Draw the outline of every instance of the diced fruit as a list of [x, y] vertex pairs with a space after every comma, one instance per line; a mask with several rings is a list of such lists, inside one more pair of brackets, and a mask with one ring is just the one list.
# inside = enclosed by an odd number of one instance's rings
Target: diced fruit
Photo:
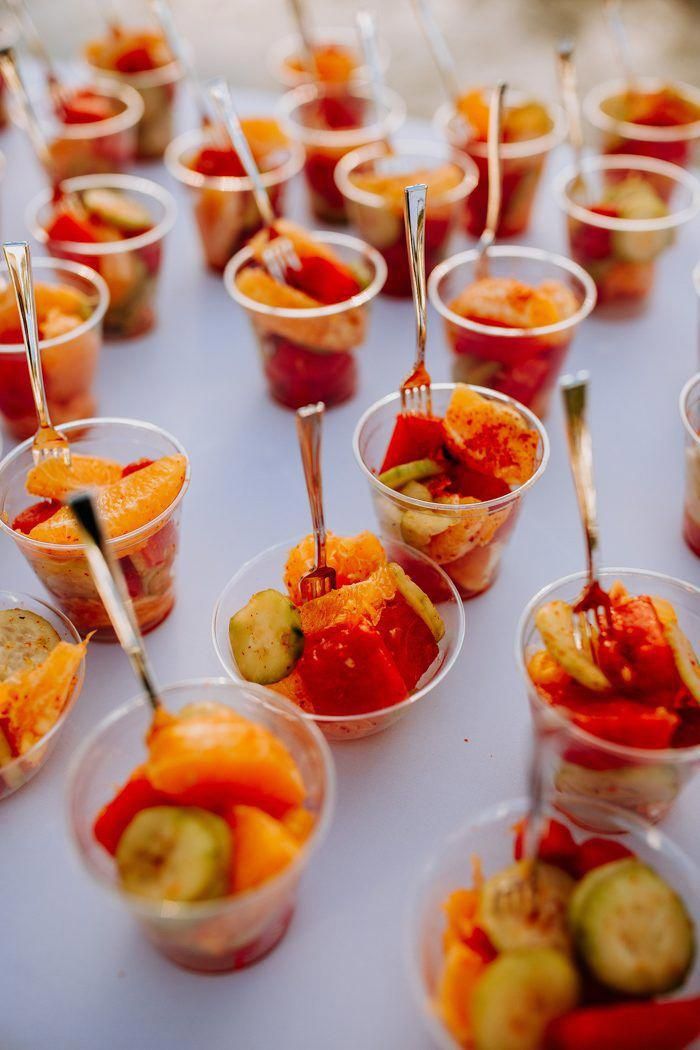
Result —
[[537, 431], [530, 428], [517, 411], [509, 405], [483, 396], [463, 384], [457, 384], [443, 421], [449, 449], [457, 458], [476, 471], [493, 475], [511, 485], [520, 486], [535, 472], [539, 439]]
[[442, 420], [434, 417], [409, 414], [402, 414], [397, 416], [392, 437], [379, 473], [383, 473], [396, 466], [413, 461], [427, 459], [439, 459], [442, 455], [442, 450], [445, 440], [445, 434]]
[[60, 502], [56, 500], [49, 500], [36, 503], [26, 508], [16, 516], [12, 523], [12, 528], [26, 535], [30, 534], [35, 527], [52, 518], [61, 506]]
[[439, 650], [431, 629], [422, 617], [418, 615], [401, 594], [397, 594], [395, 598], [384, 607], [376, 627], [377, 632], [383, 640], [409, 691], [413, 691], [425, 673], [433, 664], [439, 655]]
[[662, 603], [657, 599], [653, 599], [657, 615], [662, 626], [663, 632], [672, 651], [678, 673], [684, 684], [695, 700], [700, 703], [700, 664], [689, 640], [679, 627], [675, 611], [666, 603]]
[[380, 567], [365, 580], [353, 584], [349, 584], [303, 604], [300, 610], [302, 627], [305, 634], [317, 633], [341, 623], [350, 624], [357, 623], [363, 620], [373, 626], [377, 623], [387, 602], [393, 600], [397, 587], [395, 576], [386, 565]]
[[[537, 328], [556, 324], [561, 318], [556, 303], [547, 292], [511, 278], [489, 277], [470, 283], [450, 304], [450, 309], [462, 317], [487, 325], [496, 325], [512, 328]], [[574, 300], [574, 312], [577, 307]]]
[[600, 640], [598, 657], [602, 670], [617, 689], [624, 692], [649, 691], [668, 689], [674, 691], [682, 686], [676, 670], [673, 652], [664, 635], [663, 629], [652, 601], [649, 597], [627, 595], [613, 601], [610, 616], [610, 627]]
[[120, 840], [126, 828], [140, 811], [167, 803], [167, 796], [162, 792], [156, 790], [141, 770], [137, 769], [109, 803], [104, 806], [98, 815], [93, 826], [93, 832], [96, 839], [110, 854], [114, 855]]
[[428, 487], [416, 481], [411, 481], [401, 488], [401, 494], [410, 498], [428, 502], [432, 502], [432, 495]]
[[392, 489], [401, 489], [410, 482], [417, 481], [434, 476], [441, 473], [442, 467], [432, 459], [421, 459], [393, 467], [379, 475], [378, 480], [386, 486]]
[[336, 260], [332, 260], [319, 256], [307, 256], [302, 258], [300, 269], [288, 268], [286, 272], [287, 283], [297, 288], [317, 301], [325, 305], [343, 302], [360, 293], [361, 287], [360, 283], [350, 271]]
[[237, 287], [242, 294], [252, 300], [266, 305], [288, 309], [311, 309], [318, 305], [316, 300], [304, 292], [287, 284], [281, 284], [261, 267], [253, 266], [247, 266], [239, 271], [236, 275], [235, 281]]
[[75, 677], [85, 654], [87, 642], [76, 644], [60, 641], [38, 665], [18, 672], [0, 683], [0, 718], [4, 719], [4, 725], [15, 753], [23, 754], [49, 732], [61, 715], [71, 696]]
[[[327, 562], [336, 572], [337, 588], [366, 579], [381, 566], [386, 564], [386, 555], [379, 539], [366, 530], [353, 537], [341, 537], [329, 532], [327, 536]], [[313, 536], [309, 535], [291, 550], [286, 562], [284, 581], [293, 602], [297, 605], [302, 605], [299, 583], [302, 576], [314, 567], [314, 547]]]
[[230, 819], [233, 828], [235, 845], [231, 884], [232, 892], [237, 893], [252, 889], [278, 874], [294, 860], [300, 851], [300, 843], [283, 823], [256, 807], [238, 805], [233, 807]]
[[573, 879], [560, 868], [538, 860], [533, 875], [530, 861], [524, 860], [515, 863], [486, 880], [482, 892], [478, 916], [479, 922], [496, 948], [503, 953], [517, 949], [546, 947], [566, 951], [572, 946], [567, 923], [567, 908], [575, 885]]
[[402, 538], [411, 546], [421, 549], [426, 548], [433, 537], [443, 534], [455, 524], [455, 518], [447, 514], [442, 514], [436, 511], [419, 511], [411, 509], [403, 513], [400, 526]]
[[245, 607], [231, 617], [229, 628], [230, 647], [239, 670], [246, 680], [265, 685], [279, 681], [290, 673], [301, 656], [304, 646], [304, 634], [299, 610], [291, 603], [288, 597], [272, 589], [255, 593]]
[[0, 683], [10, 677], [41, 664], [60, 641], [59, 635], [50, 623], [43, 617], [27, 609], [15, 608], [0, 610]]
[[599, 837], [591, 837], [580, 844], [577, 849], [576, 862], [576, 873], [579, 880], [590, 872], [605, 865], [634, 856], [632, 852], [624, 845], [616, 840]]
[[153, 223], [148, 209], [133, 198], [121, 192], [103, 188], [96, 188], [84, 191], [82, 198], [88, 212], [93, 214], [106, 224], [114, 226], [119, 230], [127, 234], [144, 231], [152, 227]]
[[71, 243], [95, 243], [100, 239], [96, 228], [87, 218], [80, 215], [73, 215], [70, 211], [63, 210], [55, 213], [53, 218], [46, 228], [47, 237], [50, 241]]
[[310, 811], [303, 807], [296, 807], [287, 811], [281, 818], [281, 822], [287, 830], [298, 843], [303, 844], [309, 837], [315, 826], [315, 820], [314, 816]]
[[535, 622], [547, 650], [556, 662], [573, 678], [586, 688], [594, 692], [605, 692], [611, 688], [611, 683], [591, 657], [576, 645], [574, 633], [574, 614], [570, 605], [562, 601], [552, 601], [540, 607], [535, 614]]
[[[537, 857], [548, 864], [559, 868], [573, 876], [577, 873], [578, 848], [568, 827], [558, 821], [549, 819], [545, 822], [540, 832], [537, 848]], [[514, 846], [514, 859], [518, 861], [524, 858], [524, 839], [528, 824], [527, 818], [519, 823]]]
[[575, 1010], [554, 1020], [547, 1030], [546, 1050], [663, 1050], [686, 1050], [694, 1045], [700, 1033], [700, 996], [691, 999], [656, 1002], [626, 1003], [591, 1007]]
[[122, 475], [122, 467], [115, 461], [73, 453], [71, 457], [71, 465], [66, 464], [63, 460], [55, 458], [45, 459], [30, 469], [27, 476], [26, 485], [28, 493], [49, 499], [63, 501], [68, 494], [81, 488], [89, 486], [104, 486], [117, 481]]
[[465, 1046], [469, 1045], [472, 1035], [472, 998], [477, 981], [484, 971], [485, 964], [479, 956], [463, 944], [454, 943], [448, 951], [437, 989], [437, 1009], [444, 1024], [458, 1042]]
[[441, 640], [445, 633], [445, 628], [443, 620], [429, 597], [406, 573], [401, 566], [396, 563], [390, 563], [389, 568], [395, 578], [398, 589], [405, 600], [411, 608], [424, 622], [430, 630], [437, 643]]

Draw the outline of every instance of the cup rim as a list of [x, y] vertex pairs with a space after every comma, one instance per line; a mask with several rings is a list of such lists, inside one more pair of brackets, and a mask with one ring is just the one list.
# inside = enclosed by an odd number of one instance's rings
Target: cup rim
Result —
[[223, 272], [223, 283], [231, 298], [248, 311], [272, 317], [298, 319], [312, 319], [331, 316], [364, 306], [377, 296], [385, 282], [387, 274], [387, 266], [382, 254], [364, 241], [346, 234], [320, 230], [312, 231], [313, 239], [323, 243], [340, 245], [369, 258], [374, 267], [374, 276], [368, 285], [356, 295], [342, 302], [300, 309], [270, 306], [252, 299], [240, 292], [235, 281], [236, 274], [253, 256], [252, 248], [248, 244], [236, 253], [228, 262]]
[[141, 90], [151, 87], [159, 86], [177, 82], [183, 78], [184, 72], [175, 58], [164, 64], [151, 69], [135, 73], [123, 73], [119, 71], [99, 66], [88, 58], [87, 48], [105, 37], [95, 37], [88, 41], [84, 53], [84, 61], [96, 74], [129, 84], [137, 90]]
[[[550, 442], [545, 426], [531, 410], [513, 398], [499, 391], [472, 384], [442, 382], [431, 384], [431, 391], [446, 390], [454, 391], [456, 387], [463, 386], [492, 400], [496, 400], [515, 408], [537, 432], [542, 445], [542, 457], [535, 471], [522, 485], [499, 497], [462, 506], [462, 513], [466, 515], [477, 508], [499, 509], [517, 499], [539, 479], [547, 465], [550, 453]], [[393, 402], [400, 402], [400, 391], [394, 391], [370, 405], [360, 417], [353, 433], [352, 445], [356, 462], [367, 479], [376, 490], [390, 499], [396, 500], [418, 510], [425, 510], [455, 517], [461, 509], [453, 504], [435, 503], [417, 499], [401, 494], [380, 482], [378, 476], [371, 471], [364, 461], [359, 448], [360, 438], [365, 425], [376, 412]]]
[[478, 249], [469, 249], [448, 258], [437, 265], [430, 274], [428, 281], [428, 292], [431, 303], [444, 319], [459, 327], [490, 336], [496, 335], [500, 338], [513, 339], [554, 334], [577, 325], [591, 313], [597, 303], [597, 291], [595, 283], [587, 271], [573, 260], [546, 250], [521, 246], [497, 245], [487, 249], [487, 255], [497, 259], [510, 257], [532, 259], [556, 266], [573, 276], [583, 285], [585, 293], [582, 301], [574, 314], [553, 324], [529, 328], [513, 328], [497, 326], [471, 320], [453, 312], [441, 296], [438, 285], [445, 275], [462, 264], [473, 261], [479, 254]]
[[[285, 75], [285, 60], [302, 48], [302, 42], [299, 33], [289, 33], [274, 42], [267, 52], [266, 64], [269, 73], [284, 87], [292, 88], [308, 82], [303, 72], [299, 73], [293, 70]], [[321, 44], [338, 44], [355, 50], [360, 57], [361, 48], [357, 33], [350, 27], [310, 28], [311, 41]], [[377, 41], [380, 65], [385, 72], [389, 64], [389, 49], [381, 36]], [[361, 63], [354, 71], [350, 83], [366, 81], [370, 80], [370, 73], [365, 63]]]
[[678, 165], [656, 159], [629, 154], [599, 155], [584, 157], [580, 170], [585, 174], [592, 174], [599, 171], [624, 169], [663, 176], [683, 186], [690, 194], [690, 203], [685, 206], [662, 217], [639, 219], [616, 218], [596, 213], [572, 200], [568, 191], [578, 179], [579, 169], [573, 165], [566, 166], [556, 177], [553, 184], [554, 193], [560, 208], [570, 216], [584, 223], [613, 231], [643, 232], [661, 230], [677, 227], [694, 218], [700, 209], [700, 180]]
[[[109, 305], [109, 291], [105, 281], [95, 270], [83, 264], [54, 257], [38, 257], [31, 260], [32, 272], [37, 269], [66, 270], [92, 283], [98, 294], [98, 302], [90, 316], [77, 327], [61, 335], [39, 341], [40, 351], [61, 345], [81, 337], [87, 331], [101, 323]], [[24, 343], [0, 344], [0, 355], [24, 353]], [[0, 261], [0, 280], [8, 267]]]
[[697, 390], [700, 399], [700, 372], [697, 372], [689, 378], [682, 388], [679, 397], [679, 407], [681, 418], [684, 428], [691, 439], [696, 445], [700, 446], [700, 435], [691, 424], [688, 412], [688, 405], [692, 391]]
[[[155, 424], [133, 419], [118, 417], [91, 417], [55, 426], [59, 432], [68, 434], [72, 431], [87, 428], [94, 429], [104, 424], [123, 426], [129, 428], [145, 430], [164, 438], [172, 444], [178, 454], [183, 455], [186, 460], [185, 476], [181, 488], [173, 501], [161, 512], [147, 523], [120, 536], [109, 539], [107, 544], [112, 548], [133, 542], [172, 515], [182, 500], [189, 486], [191, 471], [190, 459], [183, 445], [169, 432]], [[25, 534], [18, 534], [0, 514], [0, 531], [4, 531], [16, 542], [26, 543], [41, 551], [71, 553], [81, 552], [86, 549], [85, 544], [61, 544], [36, 540]], [[0, 489], [2, 486], [3, 474], [22, 454], [31, 449], [33, 437], [30, 437], [11, 450], [0, 462]]]
[[[700, 118], [684, 124], [666, 125], [649, 125], [620, 120], [604, 112], [601, 104], [610, 99], [627, 93], [628, 82], [621, 78], [614, 78], [603, 81], [588, 91], [582, 102], [583, 111], [589, 123], [598, 129], [624, 138], [651, 143], [660, 143], [691, 140], [700, 136]], [[674, 78], [666, 78], [646, 76], [640, 77], [635, 76], [633, 84], [648, 92], [671, 86], [688, 100], [700, 107], [700, 89], [684, 81]]]
[[300, 715], [298, 708], [283, 697], [271, 693], [252, 683], [237, 683], [229, 677], [208, 676], [181, 680], [165, 686], [160, 691], [165, 698], [171, 691], [222, 686], [251, 693], [254, 698], [264, 706], [276, 708], [286, 716], [303, 725], [321, 760], [326, 783], [317, 820], [310, 835], [304, 842], [295, 858], [282, 870], [258, 886], [242, 892], [208, 900], [191, 902], [165, 901], [155, 902], [127, 891], [111, 881], [92, 863], [82, 849], [75, 830], [70, 808], [76, 778], [82, 763], [101, 734], [139, 707], [148, 715], [150, 710], [143, 694], [139, 694], [117, 708], [95, 725], [78, 746], [71, 759], [68, 771], [65, 794], [71, 842], [83, 865], [95, 880], [117, 898], [128, 903], [136, 911], [143, 916], [166, 918], [204, 918], [217, 913], [222, 907], [240, 902], [261, 901], [273, 895], [280, 882], [302, 871], [327, 834], [334, 811], [336, 792], [335, 766], [329, 746], [318, 728]]
[[[529, 600], [519, 618], [515, 635], [515, 660], [528, 689], [528, 693], [540, 711], [547, 713], [548, 720], [585, 745], [595, 747], [613, 756], [634, 760], [666, 762], [678, 766], [695, 761], [700, 753], [700, 744], [691, 747], [658, 749], [634, 747], [605, 740], [580, 727], [554, 706], [547, 703], [536, 690], [528, 672], [525, 660], [525, 637], [529, 622], [534, 619], [534, 612], [551, 594], [561, 587], [574, 582], [585, 582], [587, 575], [586, 571], [577, 571], [551, 582], [542, 588]], [[600, 579], [629, 575], [640, 577], [651, 582], [658, 581], [680, 588], [700, 600], [700, 588], [688, 582], [661, 572], [627, 567], [602, 567], [598, 573]]]
[[83, 124], [68, 124], [53, 117], [56, 130], [50, 137], [54, 140], [58, 138], [76, 140], [91, 139], [105, 137], [133, 127], [142, 119], [144, 110], [144, 103], [137, 90], [127, 83], [120, 83], [107, 77], [96, 77], [94, 83], [86, 85], [87, 89], [93, 90], [95, 94], [124, 102], [125, 108], [120, 112], [104, 119]]
[[45, 189], [31, 199], [25, 210], [25, 219], [33, 236], [43, 245], [52, 244], [59, 250], [72, 254], [96, 257], [140, 249], [162, 239], [173, 227], [177, 212], [175, 200], [167, 190], [152, 180], [129, 174], [96, 174], [71, 177], [60, 184], [66, 193], [97, 188], [110, 188], [140, 193], [157, 201], [163, 207], [163, 216], [151, 229], [135, 237], [106, 242], [78, 242], [51, 240], [46, 230], [37, 220], [40, 210], [53, 200], [52, 188]]
[[[446, 676], [452, 668], [462, 649], [466, 627], [466, 618], [463, 601], [453, 582], [441, 567], [426, 555], [402, 542], [379, 535], [380, 540], [384, 539], [437, 571], [442, 583], [447, 586], [457, 611], [458, 624], [456, 629], [454, 650], [448, 657], [432, 679], [401, 702], [390, 706], [358, 714], [325, 715], [305, 712], [294, 705], [303, 718], [322, 726], [331, 727], [340, 723], [355, 723], [403, 712], [434, 689]], [[223, 602], [230, 588], [241, 580], [253, 567], [274, 554], [288, 552], [305, 537], [295, 536], [267, 548], [244, 563], [227, 582], [217, 598], [212, 615], [211, 630], [213, 645], [218, 659], [230, 679], [240, 685], [248, 684], [234, 668], [234, 663], [229, 664], [217, 641], [216, 627], [222, 613]], [[273, 690], [258, 686], [267, 694], [279, 695]]]
[[[520, 159], [550, 152], [565, 139], [567, 132], [567, 123], [564, 111], [558, 103], [534, 97], [526, 92], [515, 89], [510, 92], [511, 96], [519, 97], [537, 102], [546, 108], [548, 114], [552, 121], [552, 126], [548, 132], [534, 138], [501, 144], [499, 150], [500, 157], [503, 161]], [[451, 129], [454, 119], [458, 116], [454, 103], [450, 101], [440, 105], [434, 114], [433, 125], [440, 134], [450, 142], [451, 136]], [[466, 149], [468, 153], [485, 159], [487, 158], [487, 143], [471, 139], [462, 149]]]
[[[350, 150], [374, 141], [382, 140], [396, 132], [406, 118], [406, 102], [396, 91], [387, 87], [383, 89], [382, 95], [386, 111], [382, 118], [356, 128], [342, 129], [318, 129], [308, 127], [293, 118], [292, 113], [302, 106], [320, 98], [334, 96], [333, 88], [312, 83], [305, 83], [286, 92], [278, 102], [278, 111], [291, 136], [308, 146]], [[342, 90], [344, 94], [372, 101], [371, 89], [365, 84], [352, 81], [347, 85], [343, 85]]]
[[[190, 130], [174, 138], [167, 147], [164, 154], [164, 162], [171, 175], [181, 183], [195, 189], [215, 189], [220, 191], [239, 192], [253, 191], [253, 181], [247, 176], [218, 176], [204, 175], [184, 164], [182, 158], [187, 150], [202, 146], [211, 139], [211, 130], [203, 128]], [[284, 162], [272, 168], [260, 172], [261, 182], [268, 188], [289, 180], [301, 170], [304, 160], [303, 149], [299, 143], [289, 139], [286, 148], [288, 156]]]
[[360, 188], [353, 183], [350, 177], [353, 170], [366, 161], [380, 159], [385, 156], [418, 155], [452, 164], [461, 169], [462, 177], [457, 185], [439, 195], [428, 194], [427, 212], [432, 207], [461, 201], [472, 192], [478, 181], [478, 170], [472, 159], [468, 155], [453, 148], [447, 143], [437, 143], [432, 140], [402, 140], [395, 143], [388, 150], [386, 142], [374, 142], [353, 150], [343, 156], [335, 166], [334, 181], [344, 197], [357, 203], [376, 208], [387, 208], [387, 202], [381, 194], [371, 192]]

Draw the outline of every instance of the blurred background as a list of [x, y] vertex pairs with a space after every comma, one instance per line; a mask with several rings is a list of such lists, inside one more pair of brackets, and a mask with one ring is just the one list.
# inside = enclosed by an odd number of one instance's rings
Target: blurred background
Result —
[[[553, 49], [558, 39], [567, 35], [576, 41], [580, 83], [583, 89], [616, 72], [612, 50], [603, 25], [600, 0], [433, 0], [434, 10], [450, 42], [465, 85], [507, 77], [511, 83], [548, 95], [555, 91]], [[265, 63], [268, 44], [292, 29], [286, 0], [171, 0], [179, 26], [190, 41], [200, 70], [204, 75], [226, 74], [233, 85], [275, 89]], [[359, 6], [375, 10], [380, 31], [390, 45], [392, 57], [388, 80], [406, 99], [412, 113], [428, 117], [442, 100], [439, 85], [414, 16], [410, 0], [306, 0], [311, 23], [317, 27], [351, 25]], [[697, 83], [700, 79], [700, 0], [627, 0], [624, 11], [637, 71], [641, 74], [673, 75]], [[29, 7], [44, 38], [58, 58], [74, 57], [79, 46], [105, 26], [100, 17], [100, 0], [29, 0]], [[148, 20], [147, 0], [113, 0], [114, 6], [126, 21], [138, 24]]]

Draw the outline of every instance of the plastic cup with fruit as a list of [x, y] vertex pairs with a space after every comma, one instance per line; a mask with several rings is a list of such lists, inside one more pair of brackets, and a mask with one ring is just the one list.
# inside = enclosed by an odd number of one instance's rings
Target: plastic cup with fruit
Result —
[[543, 417], [547, 412], [555, 383], [579, 325], [590, 313], [596, 304], [596, 289], [593, 280], [583, 268], [566, 258], [540, 249], [498, 246], [489, 250], [489, 276], [477, 278], [478, 251], [473, 249], [449, 258], [433, 270], [428, 287], [431, 302], [444, 319], [447, 342], [452, 352], [453, 374], [456, 381], [487, 386], [509, 395]]
[[[75, 263], [38, 258], [32, 260], [43, 377], [52, 421], [62, 423], [94, 414], [96, 406], [92, 388], [102, 341], [102, 326], [109, 299], [109, 292], [103, 279], [91, 268]], [[9, 432], [21, 441], [33, 434], [36, 428], [36, 415], [15, 295], [7, 278], [7, 268], [3, 261], [0, 265], [0, 413]]]
[[84, 551], [68, 508], [61, 504], [69, 493], [90, 486], [99, 489], [98, 501], [114, 556], [120, 561], [140, 628], [144, 633], [156, 627], [168, 616], [175, 602], [175, 561], [179, 545], [179, 523], [182, 500], [189, 483], [189, 463], [183, 447], [170, 434], [151, 424], [121, 419], [84, 419], [58, 428], [69, 438], [72, 457], [71, 467], [52, 459], [34, 467], [30, 439], [9, 453], [0, 464], [0, 529], [13, 539], [35, 573], [82, 635], [94, 630], [98, 640], [114, 640], [114, 631], [89, 575]]
[[[410, 919], [410, 976], [415, 998], [435, 1045], [447, 1050], [645, 1050], [689, 1050], [700, 1033], [700, 962], [693, 951], [700, 920], [697, 889], [700, 871], [670, 839], [642, 821], [601, 802], [582, 807], [571, 798], [567, 817], [550, 805], [541, 833], [534, 870], [522, 854], [522, 834], [528, 807], [525, 799], [500, 803], [451, 836], [423, 876]], [[607, 826], [607, 833], [592, 832], [587, 820], [593, 814], [593, 826]]]
[[[223, 147], [213, 136], [210, 129], [187, 132], [170, 143], [165, 155], [165, 163], [173, 176], [192, 191], [194, 217], [199, 231], [205, 261], [212, 270], [222, 271], [231, 257], [260, 229], [262, 224], [250, 181], [234, 149]], [[275, 213], [284, 214], [285, 198], [290, 181], [300, 170], [303, 162], [303, 152], [299, 145], [290, 141], [275, 120], [268, 118], [243, 118], [241, 123]]]
[[87, 264], [101, 275], [109, 289], [110, 301], [104, 320], [105, 334], [112, 337], [133, 337], [144, 334], [155, 325], [157, 317], [155, 303], [164, 239], [174, 223], [176, 208], [172, 196], [155, 182], [135, 176], [117, 175], [83, 176], [66, 180], [57, 199], [50, 189], [43, 191], [28, 206], [27, 221], [34, 236], [53, 256]]
[[69, 824], [81, 859], [90, 875], [124, 904], [159, 951], [180, 966], [207, 973], [245, 968], [272, 950], [284, 935], [294, 913], [300, 877], [329, 826], [334, 801], [334, 773], [328, 748], [317, 729], [289, 703], [254, 686], [241, 686], [224, 679], [199, 679], [166, 687], [159, 692], [165, 706], [157, 712], [141, 747], [151, 708], [140, 696], [117, 710], [97, 727], [75, 755], [68, 786]]
[[547, 779], [558, 793], [613, 803], [655, 822], [664, 816], [682, 789], [700, 767], [700, 671], [693, 647], [700, 638], [700, 589], [662, 574], [625, 569], [605, 569], [599, 575], [601, 584], [611, 598], [610, 624], [599, 639], [597, 663], [577, 646], [572, 602], [578, 597], [585, 574], [578, 573], [550, 584], [533, 598], [521, 616], [516, 643], [516, 658], [524, 676], [535, 726], [543, 736]]
[[109, 33], [103, 37], [90, 41], [85, 48], [85, 57], [97, 77], [110, 78], [135, 89], [140, 95], [143, 105], [143, 113], [138, 124], [137, 155], [138, 159], [155, 159], [160, 158], [171, 139], [176, 86], [182, 75], [179, 65], [174, 59], [160, 31], [121, 28], [119, 33]]
[[349, 218], [361, 236], [381, 252], [387, 264], [388, 274], [383, 294], [408, 298], [411, 294], [410, 266], [406, 250], [404, 226], [404, 188], [419, 182], [428, 186], [425, 222], [425, 265], [427, 274], [444, 257], [452, 234], [458, 223], [464, 200], [476, 185], [478, 174], [472, 161], [461, 153], [431, 142], [402, 142], [388, 146], [384, 143], [378, 143], [353, 151], [342, 158], [335, 170], [336, 182], [344, 197]]
[[312, 214], [323, 222], [346, 222], [347, 216], [344, 196], [336, 183], [334, 175], [337, 162], [349, 152], [368, 145], [388, 141], [402, 124], [406, 114], [405, 102], [394, 92], [385, 88], [381, 112], [376, 111], [369, 87], [350, 83], [345, 85], [305, 84], [285, 94], [281, 101], [281, 111], [288, 133], [303, 146], [305, 153], [304, 171]]
[[18, 790], [39, 771], [52, 751], [71, 708], [80, 694], [84, 676], [84, 659], [87, 642], [83, 642], [71, 622], [60, 612], [45, 602], [25, 594], [0, 591], [0, 800]]
[[286, 283], [279, 282], [264, 266], [264, 250], [268, 242], [267, 231], [256, 235], [250, 244], [231, 259], [224, 273], [225, 287], [234, 300], [245, 309], [257, 340], [263, 369], [271, 397], [287, 407], [296, 408], [322, 399], [328, 407], [354, 396], [357, 383], [357, 351], [366, 339], [369, 305], [383, 287], [387, 267], [379, 252], [357, 239], [338, 233], [307, 231], [284, 219], [276, 223], [277, 232], [291, 240], [301, 263], [300, 270], [286, 269]]
[[586, 269], [596, 283], [599, 304], [621, 301], [641, 306], [653, 287], [657, 260], [674, 242], [677, 229], [695, 217], [700, 209], [700, 182], [692, 175], [676, 165], [652, 159], [629, 156], [595, 156], [584, 159], [581, 166], [586, 180], [581, 182], [575, 169], [569, 167], [559, 175], [555, 187], [558, 202], [566, 218], [571, 257]]
[[[546, 161], [552, 150], [564, 140], [566, 125], [563, 113], [558, 106], [533, 99], [522, 93], [509, 90], [509, 102], [504, 108], [500, 153], [502, 176], [502, 205], [497, 234], [498, 238], [519, 235], [528, 228], [534, 202]], [[435, 127], [453, 148], [466, 152], [478, 167], [479, 179], [476, 188], [466, 199], [465, 216], [466, 230], [473, 236], [480, 236], [485, 225], [488, 194], [487, 147], [490, 89], [472, 89], [460, 98], [457, 105], [450, 102], [440, 107], [435, 116]]]
[[403, 541], [439, 563], [464, 599], [473, 597], [491, 587], [498, 573], [505, 545], [515, 525], [523, 495], [543, 474], [549, 457], [549, 444], [545, 428], [531, 411], [502, 393], [460, 384], [432, 384], [433, 416], [402, 413], [400, 393], [393, 393], [372, 405], [359, 420], [353, 439], [355, 458], [368, 483], [382, 536]]
[[[269, 71], [282, 87], [290, 89], [315, 81], [337, 85], [357, 82], [366, 83], [370, 78], [369, 71], [364, 64], [361, 43], [356, 28], [311, 29], [310, 33], [314, 54], [314, 69], [312, 74], [308, 69], [304, 57], [302, 41], [298, 34], [292, 34], [277, 41], [269, 50], [267, 63]], [[389, 66], [389, 54], [386, 45], [379, 39], [378, 44], [380, 67], [384, 73]]]
[[680, 413], [685, 432], [685, 498], [683, 524], [683, 535], [690, 550], [700, 557], [700, 372], [687, 382], [680, 395]]

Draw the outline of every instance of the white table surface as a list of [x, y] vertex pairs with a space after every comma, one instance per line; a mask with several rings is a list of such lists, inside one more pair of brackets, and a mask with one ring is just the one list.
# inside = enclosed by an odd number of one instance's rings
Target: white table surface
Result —
[[[430, 1044], [411, 998], [406, 972], [407, 916], [418, 875], [449, 832], [489, 805], [523, 792], [529, 725], [526, 697], [512, 657], [515, 625], [525, 602], [546, 582], [582, 567], [583, 550], [557, 404], [547, 422], [552, 444], [551, 465], [529, 495], [494, 589], [468, 604], [465, 647], [447, 680], [392, 730], [371, 738], [334, 747], [339, 796], [332, 829], [306, 875], [295, 919], [284, 942], [267, 958], [247, 971], [214, 977], [186, 974], [159, 956], [119, 906], [88, 878], [68, 841], [64, 816], [64, 781], [72, 751], [88, 729], [136, 692], [127, 660], [116, 646], [91, 646], [85, 687], [49, 764], [36, 779], [0, 807], [0, 1047], [4, 1050], [141, 1050], [273, 1050], [426, 1050]], [[147, 419], [176, 433], [192, 456], [192, 485], [185, 501], [177, 604], [171, 617], [147, 639], [156, 669], [164, 682], [222, 673], [211, 643], [211, 614], [217, 595], [242, 562], [274, 543], [308, 529], [308, 514], [291, 413], [268, 400], [248, 323], [215, 276], [203, 270], [188, 200], [159, 165], [141, 169], [175, 192], [181, 212], [168, 242], [160, 292], [160, 325], [144, 339], [104, 346], [97, 385], [102, 414]], [[681, 543], [682, 434], [677, 405], [680, 387], [697, 366], [696, 304], [690, 274], [700, 252], [697, 222], [662, 261], [649, 312], [631, 321], [594, 316], [583, 324], [567, 363], [593, 372], [591, 419], [594, 435], [605, 563], [656, 569], [700, 583], [700, 563]], [[413, 314], [409, 303], [383, 300], [375, 304], [357, 398], [328, 414], [324, 442], [327, 517], [335, 531], [349, 533], [374, 525], [368, 493], [352, 456], [351, 435], [361, 410], [395, 386], [413, 358]], [[36, 165], [19, 133], [8, 130], [0, 140], [8, 162], [3, 192], [2, 237], [25, 238], [24, 207], [41, 184]], [[700, 780], [679, 801], [665, 828], [700, 861], [697, 827]], [[529, 243], [564, 252], [563, 222], [547, 190], [541, 193]], [[11, 542], [0, 543], [0, 586], [42, 594], [42, 589]], [[435, 380], [450, 379], [448, 351], [435, 313], [429, 318], [429, 368]], [[269, 111], [272, 101], [250, 98], [243, 110]], [[568, 160], [562, 149], [550, 160], [550, 176]], [[181, 113], [180, 130], [192, 125]]]

